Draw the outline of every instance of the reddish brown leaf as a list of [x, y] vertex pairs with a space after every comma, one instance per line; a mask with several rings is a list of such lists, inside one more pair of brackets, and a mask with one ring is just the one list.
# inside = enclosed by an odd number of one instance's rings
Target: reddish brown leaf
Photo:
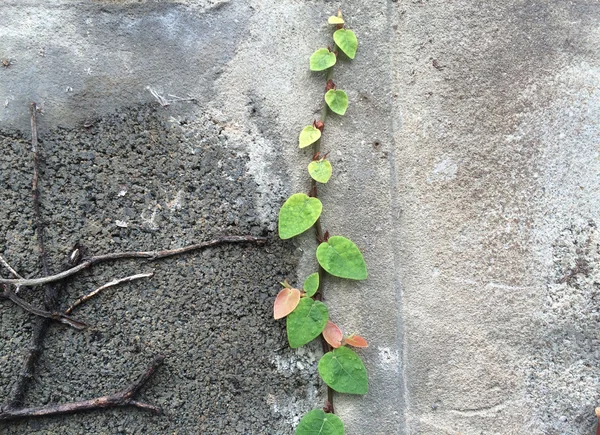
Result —
[[274, 305], [274, 319], [280, 319], [290, 314], [297, 306], [300, 300], [301, 293], [298, 289], [292, 288], [285, 288], [280, 291], [275, 300]]
[[343, 336], [342, 332], [339, 327], [332, 322], [328, 320], [325, 328], [322, 333], [325, 339], [333, 348], [337, 348], [341, 346]]
[[368, 347], [368, 343], [367, 342], [363, 337], [356, 335], [352, 335], [344, 339], [344, 344], [347, 344], [351, 346], [356, 347], [363, 348]]

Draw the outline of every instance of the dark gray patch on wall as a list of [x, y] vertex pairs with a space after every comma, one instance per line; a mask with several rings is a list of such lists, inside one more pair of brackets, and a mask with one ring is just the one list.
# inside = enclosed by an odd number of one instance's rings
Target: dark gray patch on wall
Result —
[[[209, 117], [171, 119], [168, 111], [155, 105], [123, 109], [97, 120], [89, 128], [51, 130], [40, 139], [44, 157], [41, 176], [42, 212], [48, 228], [48, 248], [52, 271], [57, 272], [64, 266], [76, 241], [86, 246], [90, 255], [119, 251], [175, 248], [225, 234], [267, 235], [271, 241], [265, 246], [230, 245], [156, 262], [125, 261], [97, 266], [64, 284], [60, 303], [63, 308], [78, 297], [115, 278], [155, 270], [155, 277], [110, 289], [73, 312], [93, 327], [81, 332], [53, 324], [25, 404], [33, 406], [87, 399], [117, 391], [137, 378], [157, 352], [166, 355], [165, 363], [141, 394], [144, 401], [163, 407], [164, 415], [154, 416], [131, 408], [0, 424], [0, 432], [10, 434], [35, 433], [116, 433], [291, 434], [291, 415], [282, 415], [273, 404], [294, 396], [300, 416], [310, 408], [301, 398], [311, 397], [318, 382], [315, 368], [303, 370], [300, 376], [290, 376], [276, 366], [275, 357], [290, 358], [283, 324], [272, 321], [272, 302], [282, 278], [294, 278], [297, 259], [290, 246], [265, 233], [254, 209], [256, 185], [246, 171], [247, 155], [227, 148], [227, 137]], [[28, 135], [0, 131], [0, 202], [0, 253], [24, 276], [38, 276], [30, 187], [32, 167]], [[0, 390], [5, 398], [20, 369], [31, 334], [33, 317], [3, 300], [0, 312]], [[40, 305], [39, 290], [31, 289], [21, 296]]]

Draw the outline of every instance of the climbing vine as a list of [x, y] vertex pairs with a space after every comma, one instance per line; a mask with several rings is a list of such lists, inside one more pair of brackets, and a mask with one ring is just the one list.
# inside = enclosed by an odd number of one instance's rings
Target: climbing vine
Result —
[[317, 72], [325, 72], [325, 96], [320, 119], [303, 128], [299, 136], [299, 148], [314, 147], [314, 156], [308, 167], [312, 185], [309, 193], [295, 193], [284, 202], [279, 213], [278, 231], [281, 239], [289, 239], [314, 228], [318, 245], [316, 253], [318, 272], [313, 273], [305, 279], [301, 290], [290, 285], [286, 280], [274, 303], [274, 319], [286, 318], [287, 337], [291, 348], [299, 348], [321, 335], [324, 353], [318, 364], [319, 375], [328, 387], [328, 397], [323, 409], [314, 409], [303, 416], [296, 430], [296, 435], [318, 434], [323, 435], [344, 435], [344, 423], [334, 414], [333, 392], [352, 394], [366, 394], [368, 390], [368, 381], [365, 367], [357, 353], [349, 347], [367, 347], [367, 340], [357, 335], [344, 336], [342, 330], [330, 320], [327, 306], [323, 301], [324, 289], [323, 284], [326, 274], [353, 280], [363, 280], [367, 278], [367, 268], [362, 254], [357, 246], [348, 238], [338, 235], [330, 236], [328, 231], [323, 232], [320, 217], [324, 206], [318, 196], [318, 185], [329, 182], [333, 169], [326, 153], [321, 152], [321, 138], [329, 112], [343, 116], [348, 108], [348, 95], [342, 90], [338, 90], [332, 79], [335, 64], [343, 58], [354, 59], [358, 45], [355, 33], [346, 28], [341, 11], [329, 18], [328, 23], [336, 27], [333, 37], [333, 48], [320, 48], [310, 56], [310, 70]]

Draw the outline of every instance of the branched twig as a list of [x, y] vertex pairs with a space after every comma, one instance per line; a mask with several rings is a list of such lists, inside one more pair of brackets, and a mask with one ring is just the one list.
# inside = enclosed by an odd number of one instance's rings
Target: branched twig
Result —
[[232, 243], [254, 243], [261, 244], [266, 242], [268, 238], [262, 237], [249, 236], [226, 236], [172, 250], [152, 251], [135, 251], [116, 253], [111, 253], [97, 256], [93, 256], [83, 261], [78, 265], [60, 273], [53, 275], [44, 277], [29, 279], [12, 279], [0, 278], [0, 284], [6, 284], [18, 286], [22, 285], [31, 286], [37, 286], [59, 281], [76, 274], [89, 267], [95, 264], [122, 259], [130, 259], [137, 258], [155, 260], [178, 255], [223, 244]]
[[43, 318], [53, 320], [67, 325], [79, 330], [84, 329], [87, 325], [83, 322], [77, 320], [71, 317], [66, 313], [52, 312], [40, 309], [35, 307], [15, 294], [7, 285], [4, 292], [0, 293], [0, 298], [9, 300], [30, 313]]
[[132, 406], [141, 409], [150, 411], [157, 414], [162, 410], [158, 407], [135, 399], [140, 390], [147, 382], [164, 360], [164, 356], [158, 355], [154, 359], [150, 365], [137, 381], [120, 391], [109, 395], [87, 400], [62, 404], [31, 408], [20, 408], [6, 407], [0, 411], [0, 421], [23, 418], [45, 416], [66, 414], [75, 412], [117, 407]]
[[92, 298], [102, 291], [107, 288], [115, 286], [125, 282], [129, 282], [138, 279], [150, 277], [154, 276], [154, 271], [149, 273], [138, 274], [114, 280], [110, 282], [99, 287], [93, 291], [81, 297], [74, 302], [65, 312], [66, 315], [70, 314], [73, 310], [75, 308], [84, 302]]

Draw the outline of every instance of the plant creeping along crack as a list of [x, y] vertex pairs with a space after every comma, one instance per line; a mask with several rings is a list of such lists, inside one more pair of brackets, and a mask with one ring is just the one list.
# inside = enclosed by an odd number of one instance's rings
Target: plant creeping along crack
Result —
[[367, 278], [367, 269], [361, 250], [348, 238], [338, 235], [330, 236], [329, 231], [323, 231], [320, 215], [324, 206], [318, 196], [319, 185], [327, 183], [332, 175], [332, 164], [321, 150], [321, 138], [330, 112], [338, 116], [344, 116], [348, 106], [348, 96], [343, 90], [339, 90], [333, 79], [334, 65], [343, 59], [350, 60], [355, 57], [358, 45], [355, 33], [346, 28], [342, 14], [339, 10], [337, 15], [329, 18], [328, 23], [336, 28], [333, 34], [333, 48], [320, 48], [311, 55], [309, 64], [312, 71], [325, 73], [325, 94], [320, 119], [303, 128], [299, 135], [299, 148], [313, 147], [313, 160], [308, 164], [308, 172], [311, 178], [311, 187], [308, 193], [296, 193], [290, 196], [281, 207], [279, 214], [278, 228], [280, 239], [288, 239], [297, 236], [313, 228], [318, 245], [316, 251], [317, 271], [308, 276], [300, 289], [293, 287], [287, 280], [282, 283], [283, 288], [274, 301], [274, 319], [285, 318], [289, 345], [293, 348], [301, 347], [321, 335], [323, 354], [318, 364], [318, 371], [328, 390], [327, 399], [322, 409], [314, 409], [303, 416], [295, 431], [295, 435], [344, 435], [344, 423], [334, 413], [334, 392], [352, 394], [366, 394], [368, 390], [368, 380], [365, 367], [357, 353], [349, 347], [367, 347], [367, 341], [358, 335], [344, 336], [341, 329], [329, 319], [329, 313], [324, 300], [324, 281], [327, 274], [351, 280], [363, 280]]

